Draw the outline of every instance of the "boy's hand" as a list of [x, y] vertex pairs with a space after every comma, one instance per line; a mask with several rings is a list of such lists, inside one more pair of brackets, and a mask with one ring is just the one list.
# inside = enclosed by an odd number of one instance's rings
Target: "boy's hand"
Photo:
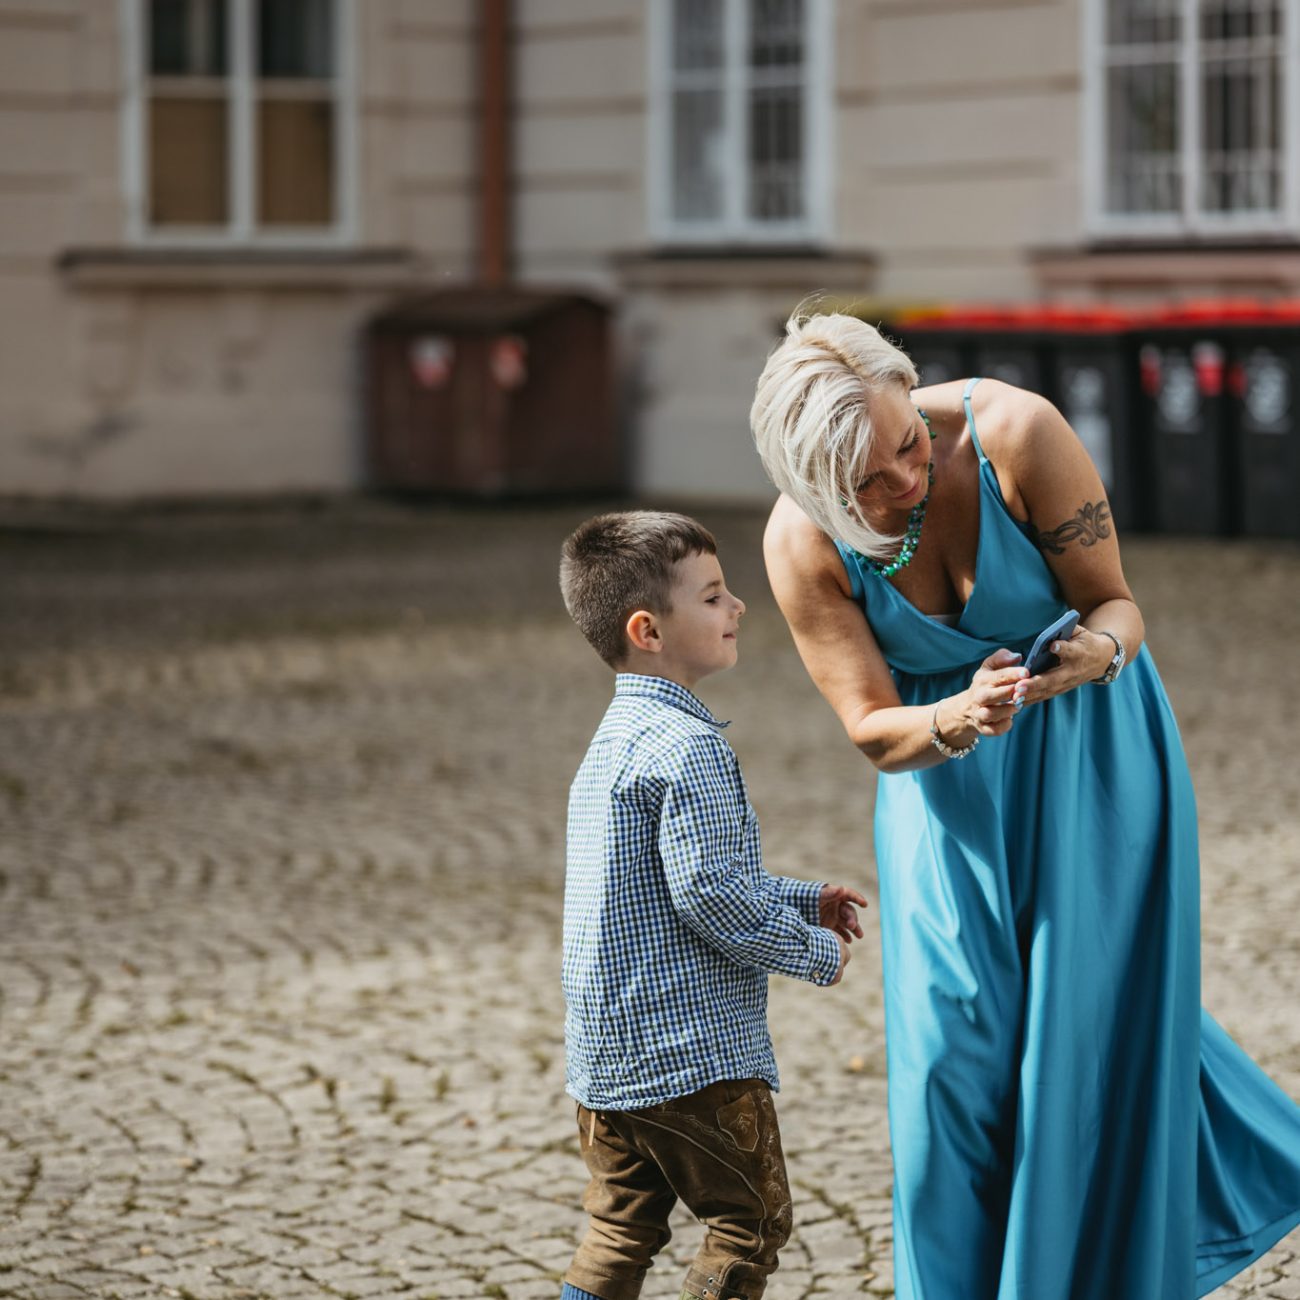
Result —
[[819, 900], [819, 925], [832, 930], [846, 943], [863, 936], [863, 931], [858, 920], [855, 904], [865, 907], [869, 904], [863, 895], [847, 887], [827, 884], [823, 886]]
[[839, 949], [839, 965], [834, 977], [826, 987], [829, 987], [839, 983], [842, 978], [844, 970], [851, 958], [848, 941], [836, 931], [835, 936]]

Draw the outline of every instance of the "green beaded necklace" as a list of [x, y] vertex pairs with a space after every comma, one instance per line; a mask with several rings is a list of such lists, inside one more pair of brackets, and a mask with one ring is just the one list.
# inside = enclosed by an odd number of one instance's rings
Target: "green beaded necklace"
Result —
[[[887, 580], [909, 564], [917, 549], [930, 494], [928, 489], [923, 498], [909, 513], [905, 534], [897, 556], [891, 562], [883, 563], [855, 551], [855, 555], [873, 572]], [[937, 436], [925, 411], [920, 408], [916, 408], [925, 425], [932, 442]], [[932, 458], [928, 466], [928, 488], [932, 488], [934, 481], [934, 466]]]

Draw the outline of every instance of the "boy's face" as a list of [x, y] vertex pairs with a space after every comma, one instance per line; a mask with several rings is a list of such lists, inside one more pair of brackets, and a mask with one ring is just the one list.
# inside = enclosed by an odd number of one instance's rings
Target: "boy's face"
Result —
[[671, 612], [657, 619], [662, 645], [655, 672], [690, 688], [707, 675], [734, 666], [738, 657], [737, 634], [739, 621], [745, 610], [745, 604], [727, 590], [720, 564], [716, 556], [703, 553], [686, 557], [677, 566], [671, 597]]

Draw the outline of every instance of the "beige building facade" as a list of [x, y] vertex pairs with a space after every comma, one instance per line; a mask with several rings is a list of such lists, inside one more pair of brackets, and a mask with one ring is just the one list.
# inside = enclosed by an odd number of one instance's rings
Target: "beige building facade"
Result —
[[[746, 413], [755, 378], [786, 314], [804, 296], [821, 292], [884, 314], [906, 304], [1061, 300], [1137, 302], [1202, 295], [1300, 296], [1300, 143], [1300, 0], [514, 0], [509, 41], [509, 256], [514, 283], [595, 293], [614, 308], [627, 486], [646, 496], [754, 500], [769, 493], [748, 440]], [[398, 296], [470, 285], [481, 271], [481, 5], [467, 0], [0, 0], [0, 494], [108, 497], [347, 491], [368, 485], [362, 328]]]

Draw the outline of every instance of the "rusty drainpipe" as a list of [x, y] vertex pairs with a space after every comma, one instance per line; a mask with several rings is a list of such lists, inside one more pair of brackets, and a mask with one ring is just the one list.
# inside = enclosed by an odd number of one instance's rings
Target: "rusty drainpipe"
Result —
[[511, 77], [511, 0], [480, 0], [480, 193], [478, 271], [480, 282], [491, 289], [505, 286], [511, 275], [511, 151], [510, 112], [513, 88]]

